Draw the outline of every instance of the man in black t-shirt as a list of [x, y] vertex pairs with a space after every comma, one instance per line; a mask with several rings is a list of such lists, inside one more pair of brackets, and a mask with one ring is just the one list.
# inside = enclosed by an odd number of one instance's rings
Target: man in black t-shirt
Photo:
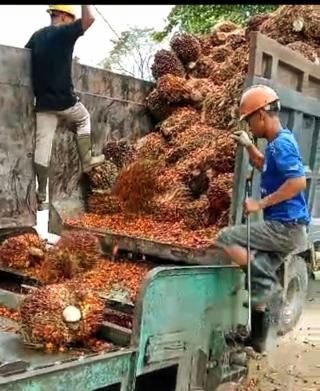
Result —
[[36, 31], [31, 37], [25, 48], [31, 49], [32, 73], [32, 81], [33, 89], [36, 100], [36, 127], [35, 169], [38, 182], [38, 190], [37, 195], [40, 206], [46, 201], [46, 192], [48, 177], [48, 168], [50, 163], [52, 144], [56, 128], [59, 120], [65, 121], [69, 127], [76, 129], [80, 157], [82, 164], [83, 172], [87, 172], [95, 166], [101, 164], [104, 160], [104, 155], [92, 156], [90, 114], [75, 94], [72, 79], [72, 57], [75, 43], [93, 23], [95, 19], [90, 5], [82, 5], [82, 17], [77, 21], [73, 5], [50, 5], [48, 11], [51, 18], [51, 25]]

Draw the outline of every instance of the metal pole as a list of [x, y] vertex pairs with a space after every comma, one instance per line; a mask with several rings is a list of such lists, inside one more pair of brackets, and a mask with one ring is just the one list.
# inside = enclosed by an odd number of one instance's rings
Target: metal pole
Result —
[[[251, 221], [250, 214], [248, 214], [247, 217], [247, 275], [248, 297], [248, 310], [249, 308], [248, 317], [248, 331], [250, 334], [251, 330], [251, 258], [250, 243], [250, 239]], [[250, 176], [251, 177], [247, 179], [246, 186], [246, 199], [252, 196], [252, 175], [253, 169]]]

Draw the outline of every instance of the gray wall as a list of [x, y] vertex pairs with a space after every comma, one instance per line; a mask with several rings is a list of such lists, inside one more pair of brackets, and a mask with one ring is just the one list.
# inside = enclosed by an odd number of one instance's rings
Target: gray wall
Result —
[[33, 173], [34, 130], [35, 126], [33, 111], [33, 97], [30, 85], [30, 70], [29, 53], [25, 50], [0, 45], [0, 229], [23, 226], [32, 226], [35, 222], [36, 205], [35, 194], [35, 183]]

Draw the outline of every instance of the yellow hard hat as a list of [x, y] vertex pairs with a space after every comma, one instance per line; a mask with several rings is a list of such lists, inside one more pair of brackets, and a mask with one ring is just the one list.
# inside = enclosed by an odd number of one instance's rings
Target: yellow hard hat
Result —
[[47, 12], [51, 13], [51, 11], [57, 11], [64, 12], [73, 16], [74, 17], [76, 17], [75, 8], [73, 5], [49, 5], [49, 7], [47, 10]]

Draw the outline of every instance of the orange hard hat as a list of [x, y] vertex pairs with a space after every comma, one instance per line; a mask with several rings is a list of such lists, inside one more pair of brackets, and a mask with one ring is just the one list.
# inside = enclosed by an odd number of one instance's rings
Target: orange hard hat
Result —
[[258, 110], [263, 108], [268, 105], [280, 100], [277, 94], [273, 89], [268, 86], [262, 85], [254, 85], [245, 91], [242, 96], [240, 102], [240, 109], [239, 107], [240, 115], [240, 121], [246, 118]]

